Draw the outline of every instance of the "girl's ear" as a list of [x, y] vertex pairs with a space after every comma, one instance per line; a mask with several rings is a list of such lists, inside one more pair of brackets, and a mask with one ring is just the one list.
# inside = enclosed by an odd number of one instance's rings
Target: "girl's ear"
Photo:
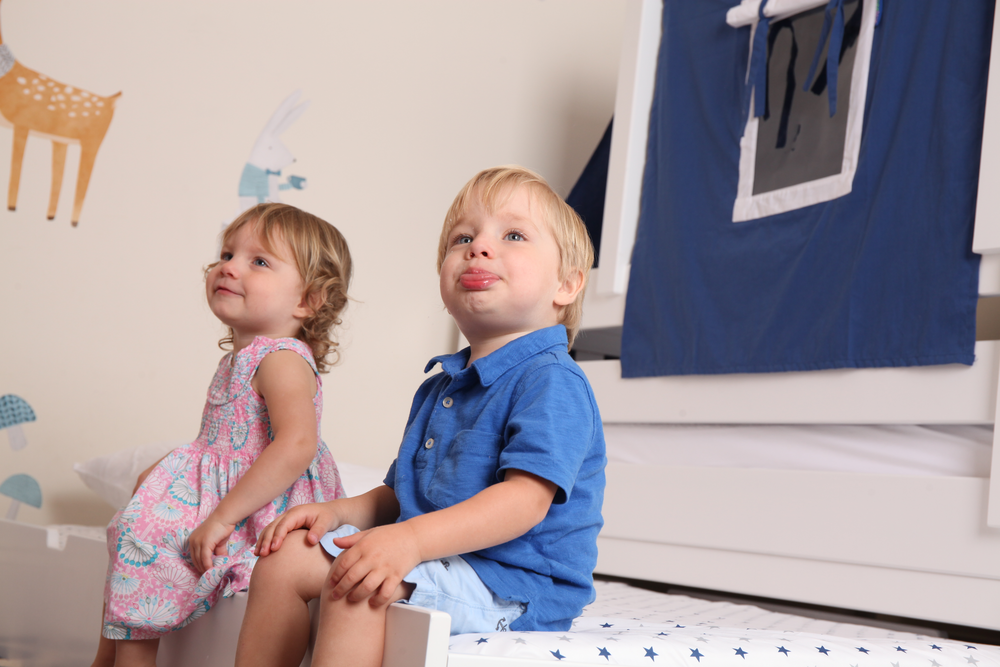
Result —
[[584, 286], [584, 274], [582, 270], [578, 269], [571, 269], [563, 281], [558, 290], [554, 300], [554, 304], [561, 307], [568, 306], [574, 302]]
[[293, 316], [298, 319], [303, 320], [314, 315], [322, 302], [322, 296], [317, 292], [303, 294], [302, 299], [294, 311]]

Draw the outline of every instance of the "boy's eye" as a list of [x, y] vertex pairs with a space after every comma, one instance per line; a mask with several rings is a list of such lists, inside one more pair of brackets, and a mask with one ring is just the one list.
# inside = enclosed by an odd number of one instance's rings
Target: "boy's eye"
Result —
[[515, 241], [523, 241], [524, 239], [523, 235], [519, 232], [515, 231], [511, 231], [505, 235], [504, 240]]

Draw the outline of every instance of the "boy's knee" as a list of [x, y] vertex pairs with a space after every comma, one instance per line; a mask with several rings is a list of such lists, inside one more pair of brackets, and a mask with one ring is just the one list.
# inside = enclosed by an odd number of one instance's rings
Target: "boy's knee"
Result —
[[252, 574], [250, 586], [251, 595], [255, 589], [279, 588], [287, 591], [294, 590], [307, 600], [317, 596], [322, 585], [323, 573], [329, 564], [321, 548], [309, 544], [306, 540], [307, 530], [298, 530], [289, 533], [279, 549], [257, 560]]

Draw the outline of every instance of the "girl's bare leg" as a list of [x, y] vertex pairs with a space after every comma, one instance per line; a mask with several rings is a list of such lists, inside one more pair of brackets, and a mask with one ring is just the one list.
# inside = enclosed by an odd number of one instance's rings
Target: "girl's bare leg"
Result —
[[237, 650], [236, 667], [297, 667], [303, 658], [309, 641], [310, 621], [307, 603], [321, 594], [323, 584], [333, 560], [320, 546], [309, 545], [305, 539], [308, 531], [298, 530], [288, 534], [279, 550], [259, 560], [255, 566], [251, 581], [247, 608], [242, 625]]
[[116, 648], [116, 644], [115, 640], [106, 638], [101, 634], [97, 654], [92, 664], [92, 667], [113, 667], [115, 663]]
[[319, 626], [312, 659], [312, 667], [329, 667], [335, 665], [350, 665], [354, 667], [381, 667], [384, 647], [386, 615], [388, 604], [408, 597], [412, 592], [413, 586], [404, 582], [398, 586], [389, 603], [378, 607], [371, 606], [368, 600], [349, 602], [346, 597], [335, 601], [330, 598], [330, 588], [326, 577], [320, 605]]
[[113, 667], [115, 662], [116, 649], [115, 640], [107, 638], [103, 636], [103, 627], [106, 604], [102, 606], [101, 625], [102, 630], [100, 637], [97, 653], [91, 667]]
[[155, 662], [159, 638], [143, 640], [117, 640], [115, 649], [116, 653], [115, 662], [115, 667], [155, 667]]

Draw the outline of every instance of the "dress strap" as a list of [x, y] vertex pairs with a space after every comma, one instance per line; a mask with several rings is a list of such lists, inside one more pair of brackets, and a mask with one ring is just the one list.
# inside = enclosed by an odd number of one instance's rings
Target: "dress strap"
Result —
[[[320, 379], [312, 352], [309, 346], [302, 341], [292, 338], [272, 339], [258, 335], [251, 344], [237, 354], [234, 376], [238, 378], [248, 386], [257, 371], [262, 360], [267, 354], [282, 350], [292, 350], [299, 354], [309, 364], [319, 383]], [[243, 391], [246, 387], [240, 387], [239, 392]]]

